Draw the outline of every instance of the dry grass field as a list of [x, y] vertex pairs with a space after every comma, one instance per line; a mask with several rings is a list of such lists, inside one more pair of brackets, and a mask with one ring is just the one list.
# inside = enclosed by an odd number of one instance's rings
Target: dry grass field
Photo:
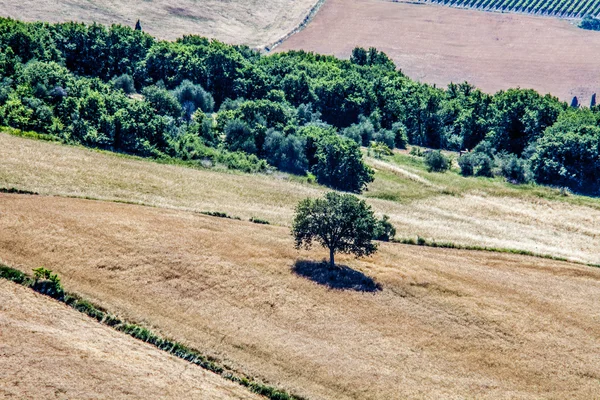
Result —
[[596, 32], [579, 29], [568, 21], [551, 18], [456, 9], [440, 6], [376, 0], [328, 0], [307, 28], [285, 41], [276, 51], [301, 49], [348, 58], [354, 46], [374, 46], [388, 54], [409, 77], [425, 82], [445, 86], [449, 83], [467, 81], [488, 92], [515, 87], [532, 88], [544, 93], [551, 93], [566, 101], [577, 95], [582, 104], [588, 105], [592, 94], [600, 91], [600, 75], [598, 71], [598, 50], [600, 46], [600, 35]]
[[51, 299], [8, 281], [0, 280], [0, 398], [13, 399], [99, 399], [167, 398], [178, 399], [260, 399], [242, 387], [163, 352], [151, 346], [99, 324], [81, 313]]
[[263, 47], [278, 40], [297, 27], [309, 13], [318, 0], [270, 0], [266, 1], [248, 0], [221, 1], [217, 0], [185, 0], [174, 3], [163, 0], [104, 1], [94, 0], [62, 0], [50, 1], [28, 0], [0, 0], [0, 16], [10, 17], [26, 21], [60, 22], [73, 21], [90, 23], [95, 22], [109, 25], [117, 23], [132, 26], [140, 19], [144, 30], [158, 38], [173, 40], [185, 34], [196, 34], [217, 39], [234, 44], [244, 44], [254, 47]]
[[[398, 231], [398, 238], [422, 236], [431, 240], [456, 242], [462, 244], [520, 249], [600, 264], [599, 242], [600, 234], [600, 200], [577, 196], [561, 197], [556, 190], [542, 187], [514, 186], [499, 180], [464, 178], [455, 173], [437, 174], [424, 171], [424, 167], [407, 156], [400, 154], [389, 161], [368, 160], [377, 169], [376, 178], [364, 195], [377, 212], [389, 214]], [[166, 165], [79, 148], [26, 139], [0, 134], [0, 187], [30, 190], [43, 194], [138, 202], [158, 207], [197, 211], [217, 211], [247, 219], [257, 217], [278, 225], [289, 226], [295, 205], [303, 198], [323, 195], [327, 188], [299, 182], [282, 174], [270, 176], [227, 173]]]
[[293, 274], [289, 268], [298, 259], [319, 259], [327, 253], [319, 248], [311, 252], [296, 252], [288, 228], [210, 217], [182, 211], [96, 201], [54, 197], [0, 194], [0, 261], [26, 271], [42, 265], [61, 274], [65, 287], [119, 314], [220, 359], [233, 367], [312, 399], [471, 398], [555, 398], [592, 399], [600, 394], [600, 269], [530, 257], [483, 252], [436, 249], [385, 243], [376, 255], [363, 261], [341, 256], [338, 261], [367, 274], [383, 286], [381, 291], [373, 293], [331, 290]]

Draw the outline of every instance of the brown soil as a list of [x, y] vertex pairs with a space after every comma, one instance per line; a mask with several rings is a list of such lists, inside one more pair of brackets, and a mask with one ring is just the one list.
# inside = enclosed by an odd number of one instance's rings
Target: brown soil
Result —
[[528, 257], [492, 253], [435, 249], [384, 243], [376, 256], [360, 261], [341, 256], [338, 261], [373, 278], [383, 289], [372, 293], [332, 290], [290, 272], [296, 259], [321, 259], [326, 251], [296, 252], [287, 228], [210, 217], [187, 212], [123, 204], [54, 197], [0, 194], [0, 261], [27, 271], [42, 265], [59, 273], [67, 289], [77, 292], [107, 308], [219, 358], [239, 369], [313, 399], [330, 398], [593, 398], [600, 392], [600, 269]]
[[456, 9], [442, 6], [391, 2], [378, 0], [328, 0], [308, 27], [282, 44], [277, 50], [302, 49], [348, 58], [355, 46], [373, 46], [387, 53], [409, 77], [425, 82], [445, 86], [449, 83], [467, 81], [489, 92], [515, 87], [532, 88], [542, 93], [551, 93], [566, 101], [577, 95], [582, 104], [588, 105], [592, 94], [600, 91], [599, 55], [600, 45], [600, 33], [579, 29], [569, 21], [551, 18]]
[[0, 280], [0, 398], [7, 399], [140, 399], [172, 398], [177, 399], [259, 399], [246, 389], [132, 338], [100, 324], [61, 303], [5, 280]]

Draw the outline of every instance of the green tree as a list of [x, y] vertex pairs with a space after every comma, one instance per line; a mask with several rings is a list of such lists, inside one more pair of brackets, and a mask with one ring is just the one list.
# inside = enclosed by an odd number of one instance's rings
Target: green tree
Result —
[[371, 241], [377, 233], [378, 223], [369, 204], [353, 195], [328, 192], [323, 199], [304, 199], [298, 204], [292, 227], [292, 234], [295, 239], [296, 248], [310, 248], [314, 240], [330, 251], [330, 266], [335, 267], [335, 253], [353, 254], [357, 257], [369, 255], [377, 251], [377, 245]]

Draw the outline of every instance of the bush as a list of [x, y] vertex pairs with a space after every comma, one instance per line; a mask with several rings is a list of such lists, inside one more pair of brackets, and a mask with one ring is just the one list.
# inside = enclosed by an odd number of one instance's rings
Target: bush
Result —
[[500, 174], [512, 183], [527, 183], [530, 179], [530, 172], [528, 164], [522, 159], [513, 154], [504, 154], [497, 157], [497, 164], [500, 170]]
[[283, 171], [299, 174], [305, 174], [308, 168], [308, 161], [305, 152], [306, 142], [306, 138], [293, 135], [286, 136], [280, 132], [273, 130], [269, 130], [266, 135], [264, 146], [264, 150], [268, 163]]
[[173, 92], [173, 94], [178, 100], [188, 120], [192, 118], [191, 117], [198, 108], [205, 112], [212, 112], [215, 104], [214, 100], [211, 94], [204, 90], [204, 89], [201, 85], [195, 84], [188, 80], [184, 80]]
[[389, 130], [382, 129], [372, 135], [374, 136], [372, 137], [373, 141], [385, 144], [389, 149], [393, 149], [395, 146], [395, 135], [393, 131]]
[[392, 240], [396, 234], [396, 230], [389, 220], [389, 216], [385, 215], [379, 220], [378, 220], [376, 225], [373, 240], [387, 241], [385, 242]]
[[135, 87], [134, 80], [130, 75], [124, 74], [114, 79], [113, 83], [113, 87], [118, 90], [122, 90], [127, 94], [131, 94], [135, 93]]
[[586, 15], [579, 24], [578, 26], [583, 29], [600, 31], [600, 19], [589, 15]]
[[260, 224], [269, 225], [270, 223], [269, 221], [262, 219], [254, 217], [252, 217], [251, 219], [250, 217], [250, 222], [257, 223], [255, 224]]
[[424, 156], [424, 152], [423, 151], [420, 147], [416, 146], [412, 146], [409, 153], [410, 155], [418, 157], [422, 157]]
[[41, 268], [34, 269], [34, 282], [32, 288], [37, 291], [48, 296], [61, 300], [64, 298], [64, 290], [60, 282], [60, 279], [57, 274], [53, 274], [52, 271], [47, 269], [43, 267], [39, 267]]
[[395, 147], [399, 149], [406, 149], [408, 144], [408, 138], [407, 131], [405, 125], [399, 122], [397, 122], [392, 125], [391, 131], [394, 133]]
[[434, 150], [436, 151], [431, 151], [425, 154], [425, 163], [427, 166], [429, 172], [446, 172], [450, 167], [450, 162], [449, 158], [444, 155], [440, 150]]
[[461, 172], [460, 170], [461, 175], [466, 176], [472, 176], [474, 175], [475, 167], [475, 158], [473, 154], [467, 153], [458, 158], [458, 164], [460, 168]]

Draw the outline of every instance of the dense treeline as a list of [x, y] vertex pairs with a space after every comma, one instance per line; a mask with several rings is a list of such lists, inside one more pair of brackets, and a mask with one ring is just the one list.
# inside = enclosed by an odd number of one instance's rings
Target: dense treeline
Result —
[[199, 163], [216, 163], [247, 171], [264, 171], [272, 166], [296, 174], [313, 174], [320, 183], [342, 190], [360, 192], [373, 178], [373, 171], [363, 163], [359, 146], [375, 143], [393, 148], [415, 145], [456, 150], [477, 148], [471, 156], [477, 173], [482, 159], [507, 164], [509, 159], [525, 171], [526, 178], [597, 194], [600, 185], [598, 155], [598, 108], [573, 110], [553, 97], [528, 90], [515, 89], [488, 95], [468, 84], [451, 85], [445, 90], [416, 82], [403, 75], [386, 55], [374, 49], [355, 49], [349, 61], [300, 51], [264, 56], [244, 46], [232, 46], [190, 35], [173, 42], [158, 41], [143, 32], [116, 25], [109, 28], [100, 25], [24, 23], [4, 18], [0, 22], [0, 124], [50, 134], [70, 142], [152, 157], [172, 157]]

